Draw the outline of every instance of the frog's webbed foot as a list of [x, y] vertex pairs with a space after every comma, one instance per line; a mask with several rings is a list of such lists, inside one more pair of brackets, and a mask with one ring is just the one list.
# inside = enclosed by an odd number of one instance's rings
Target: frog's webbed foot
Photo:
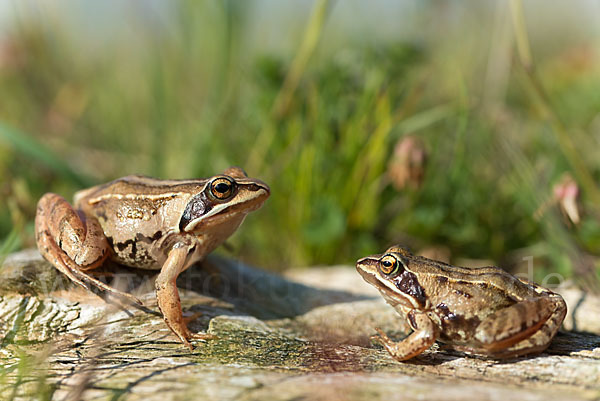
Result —
[[392, 354], [392, 350], [399, 344], [390, 339], [380, 328], [376, 327], [375, 331], [379, 334], [370, 336], [370, 340], [376, 342], [380, 344], [391, 354]]
[[35, 223], [36, 229], [36, 240], [40, 254], [62, 273], [75, 283], [88, 290], [90, 284], [101, 290], [126, 299], [134, 303], [143, 304], [140, 300], [130, 294], [119, 291], [84, 272], [93, 269], [102, 264], [109, 255], [109, 247], [99, 223], [94, 218], [86, 218], [75, 211], [65, 199], [56, 194], [48, 193], [43, 196], [38, 203]]
[[214, 335], [207, 333], [194, 333], [189, 330], [187, 326], [179, 327], [176, 329], [180, 332], [176, 332], [174, 328], [172, 328], [168, 321], [165, 319], [169, 327], [177, 336], [183, 345], [184, 344], [190, 351], [194, 351], [194, 347], [191, 343], [191, 341], [196, 340], [203, 341], [215, 339], [218, 337]]
[[408, 360], [420, 354], [434, 344], [438, 336], [439, 329], [425, 314], [412, 312], [408, 315], [414, 330], [409, 336], [399, 342], [394, 342], [380, 329], [376, 327], [377, 335], [370, 338], [381, 343], [391, 356], [400, 361]]
[[[190, 332], [188, 333], [189, 337], [188, 336], [189, 340], [196, 340], [205, 341], [210, 340], [217, 339], [217, 336], [209, 333], [194, 333]], [[193, 347], [190, 347], [189, 342], [186, 344], [192, 351]]]
[[[206, 340], [218, 338], [215, 335], [206, 333], [195, 333], [191, 332], [188, 328], [188, 333], [189, 338], [200, 340]], [[190, 323], [202, 316], [204, 314], [201, 312], [196, 312], [192, 314], [193, 315], [183, 317], [183, 321], [186, 326]]]

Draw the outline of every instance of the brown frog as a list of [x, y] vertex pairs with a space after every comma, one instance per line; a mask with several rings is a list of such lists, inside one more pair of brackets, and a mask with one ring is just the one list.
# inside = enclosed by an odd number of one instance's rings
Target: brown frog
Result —
[[560, 295], [537, 285], [520, 279], [497, 267], [464, 268], [413, 255], [405, 248], [393, 245], [383, 254], [366, 257], [357, 261], [356, 268], [365, 281], [376, 287], [387, 302], [406, 318], [413, 332], [401, 342], [395, 342], [379, 329], [373, 339], [381, 343], [394, 358], [401, 361], [415, 357], [427, 349], [437, 340], [450, 348], [470, 354], [494, 358], [507, 358], [542, 352], [546, 349], [561, 325], [567, 310], [566, 304]]
[[75, 196], [74, 207], [59, 195], [47, 193], [38, 202], [36, 218], [36, 240], [41, 254], [60, 271], [76, 283], [88, 289], [90, 284], [108, 292], [141, 303], [137, 298], [113, 288], [86, 273], [102, 264], [107, 258], [124, 265], [139, 268], [160, 270], [155, 284], [158, 305], [168, 326], [186, 346], [192, 349], [190, 340], [211, 338], [209, 334], [193, 333], [189, 330], [183, 317], [176, 281], [177, 276], [194, 263], [202, 259], [235, 232], [247, 214], [261, 207], [270, 194], [270, 188], [260, 180], [249, 178], [242, 169], [233, 167], [221, 174], [207, 179], [179, 180], [161, 180], [139, 176], [128, 176], [78, 192]]

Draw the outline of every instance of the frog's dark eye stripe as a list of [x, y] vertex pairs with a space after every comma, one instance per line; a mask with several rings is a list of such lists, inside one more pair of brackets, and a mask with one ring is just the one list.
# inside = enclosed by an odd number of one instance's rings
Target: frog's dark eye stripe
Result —
[[399, 263], [398, 261], [394, 256], [390, 255], [386, 255], [381, 258], [379, 263], [379, 267], [382, 273], [386, 275], [390, 275], [395, 273], [397, 272], [399, 267]]

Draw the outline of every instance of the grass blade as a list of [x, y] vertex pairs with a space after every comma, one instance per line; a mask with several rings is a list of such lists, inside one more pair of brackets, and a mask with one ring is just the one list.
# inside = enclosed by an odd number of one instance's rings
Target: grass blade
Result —
[[41, 163], [62, 177], [67, 179], [83, 187], [91, 185], [91, 179], [84, 176], [73, 171], [69, 165], [49, 149], [44, 146], [28, 135], [4, 123], [0, 122], [0, 141], [4, 141], [16, 151], [21, 153], [29, 158], [33, 161]]

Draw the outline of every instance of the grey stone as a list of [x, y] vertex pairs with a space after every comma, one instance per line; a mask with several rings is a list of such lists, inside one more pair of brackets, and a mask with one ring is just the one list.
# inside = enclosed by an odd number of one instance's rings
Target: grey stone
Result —
[[371, 400], [464, 399], [466, 393], [472, 399], [587, 400], [600, 398], [600, 337], [595, 329], [600, 316], [597, 297], [570, 288], [564, 290], [572, 313], [567, 317], [566, 326], [581, 331], [559, 333], [548, 350], [539, 356], [508, 361], [499, 361], [471, 358], [457, 352], [441, 351], [437, 345], [409, 362], [399, 363], [368, 339], [377, 326], [399, 339], [407, 332], [407, 325], [356, 273], [352, 267], [315, 268], [290, 272], [292, 279], [275, 275], [219, 256], [211, 256], [205, 263], [191, 268], [178, 279], [185, 315], [202, 314], [190, 323], [191, 330], [213, 333], [216, 339], [196, 343], [193, 353], [180, 344], [166, 326], [157, 310], [151, 283], [156, 273], [108, 265], [96, 273], [110, 280], [110, 284], [131, 292], [144, 299], [144, 308], [134, 307], [114, 298], [105, 299], [70, 283], [32, 250], [15, 254], [6, 259], [0, 271], [0, 360], [0, 399], [78, 399], [163, 401], [202, 398], [214, 400]]

